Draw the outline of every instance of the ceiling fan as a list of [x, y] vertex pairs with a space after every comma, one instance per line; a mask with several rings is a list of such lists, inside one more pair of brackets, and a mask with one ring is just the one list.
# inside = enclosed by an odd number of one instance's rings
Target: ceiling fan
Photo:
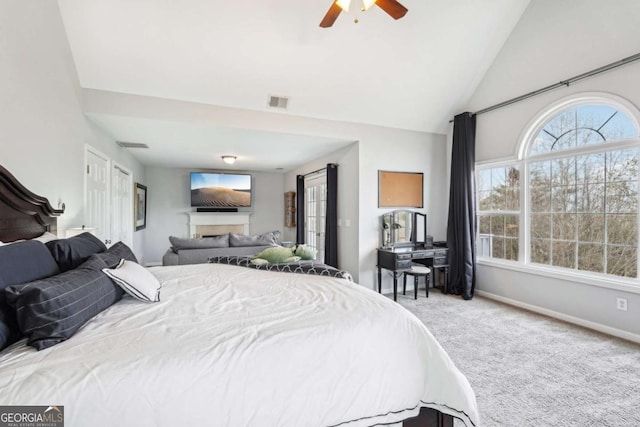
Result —
[[[397, 20], [403, 17], [407, 13], [408, 9], [401, 4], [396, 0], [362, 0], [363, 5], [362, 10], [368, 10], [371, 6], [376, 5], [382, 9], [393, 18]], [[348, 11], [351, 0], [335, 0], [324, 17], [319, 26], [325, 28], [332, 26], [341, 12], [344, 11]]]

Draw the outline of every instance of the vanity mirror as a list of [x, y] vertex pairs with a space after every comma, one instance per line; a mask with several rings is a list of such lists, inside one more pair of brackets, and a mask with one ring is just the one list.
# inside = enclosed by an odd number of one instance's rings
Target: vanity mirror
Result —
[[382, 215], [382, 242], [384, 248], [395, 248], [400, 247], [413, 246], [414, 244], [412, 237], [414, 232], [414, 212], [407, 210], [395, 210]]

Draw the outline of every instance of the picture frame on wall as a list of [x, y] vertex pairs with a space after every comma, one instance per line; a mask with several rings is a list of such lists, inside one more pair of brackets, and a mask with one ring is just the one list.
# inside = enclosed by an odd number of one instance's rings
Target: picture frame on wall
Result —
[[147, 206], [147, 187], [139, 183], [135, 183], [134, 196], [134, 226], [135, 232], [146, 228]]

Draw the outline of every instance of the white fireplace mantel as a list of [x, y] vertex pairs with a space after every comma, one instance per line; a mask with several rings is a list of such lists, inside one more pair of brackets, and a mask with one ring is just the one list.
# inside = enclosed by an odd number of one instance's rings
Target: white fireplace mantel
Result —
[[198, 231], [198, 226], [243, 226], [243, 234], [249, 235], [250, 218], [251, 212], [189, 212], [189, 234], [191, 237], [195, 237], [200, 234]]

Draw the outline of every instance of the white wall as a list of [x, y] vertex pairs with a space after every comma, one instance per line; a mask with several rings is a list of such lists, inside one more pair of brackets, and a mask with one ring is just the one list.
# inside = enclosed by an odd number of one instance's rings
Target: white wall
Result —
[[[387, 210], [377, 208], [377, 182], [379, 169], [421, 172], [425, 174], [425, 210], [429, 215], [429, 232], [438, 240], [444, 239], [448, 201], [446, 190], [447, 175], [446, 168], [446, 136], [421, 132], [407, 131], [376, 126], [291, 116], [284, 114], [246, 110], [93, 90], [83, 90], [85, 112], [90, 113], [123, 115], [142, 118], [283, 132], [287, 133], [329, 137], [358, 141], [358, 177], [357, 181], [358, 193], [358, 271], [357, 275], [360, 284], [373, 289], [377, 280], [375, 270], [376, 259], [375, 251], [380, 242], [379, 216]], [[151, 175], [147, 169], [148, 179]]]
[[[96, 128], [85, 119], [81, 107], [81, 91], [60, 15], [57, 2], [5, 0], [0, 3], [0, 103], [3, 107], [0, 116], [0, 163], [30, 190], [48, 199], [54, 207], [64, 201], [67, 210], [59, 219], [59, 232], [63, 233], [66, 228], [79, 226], [84, 223], [84, 144], [90, 144], [132, 170], [136, 181], [144, 181], [144, 168], [126, 152], [118, 147], [110, 137]], [[136, 232], [134, 236], [134, 251], [140, 256], [144, 232]]]
[[[640, 49], [640, 3], [636, 0], [619, 0], [615, 2], [605, 2], [598, 0], [536, 0], [531, 3], [469, 103], [468, 110], [474, 111], [638, 53]], [[633, 334], [640, 338], [640, 292], [626, 292], [587, 285], [577, 280], [563, 280], [484, 265], [478, 267], [478, 288], [483, 291]], [[595, 91], [616, 94], [640, 107], [640, 63], [634, 63], [555, 91], [488, 113], [478, 116], [476, 147], [478, 161], [502, 158], [515, 158], [521, 135], [532, 118], [553, 103], [572, 94]], [[629, 311], [624, 312], [614, 309], [617, 296], [627, 298]]]
[[[359, 207], [358, 203], [359, 161], [359, 143], [356, 142], [349, 146], [300, 167], [287, 173], [284, 178], [285, 191], [296, 191], [296, 176], [305, 174], [325, 167], [329, 163], [338, 163], [338, 217], [340, 221], [338, 232], [338, 267], [351, 273], [357, 283], [359, 272], [358, 256], [359, 240]], [[296, 242], [296, 228], [285, 228], [285, 235], [287, 240]], [[347, 220], [351, 223], [346, 226]]]
[[[148, 188], [147, 233], [144, 246], [145, 262], [150, 263], [159, 263], [170, 245], [168, 236], [189, 237], [189, 220], [188, 213], [194, 211], [190, 206], [190, 172], [203, 170], [190, 169], [146, 167], [146, 179]], [[251, 173], [253, 177], [253, 207], [239, 210], [252, 212], [250, 219], [250, 234], [258, 234], [276, 230], [283, 231], [284, 225], [284, 190], [282, 173], [268, 173], [244, 171], [236, 172]]]

